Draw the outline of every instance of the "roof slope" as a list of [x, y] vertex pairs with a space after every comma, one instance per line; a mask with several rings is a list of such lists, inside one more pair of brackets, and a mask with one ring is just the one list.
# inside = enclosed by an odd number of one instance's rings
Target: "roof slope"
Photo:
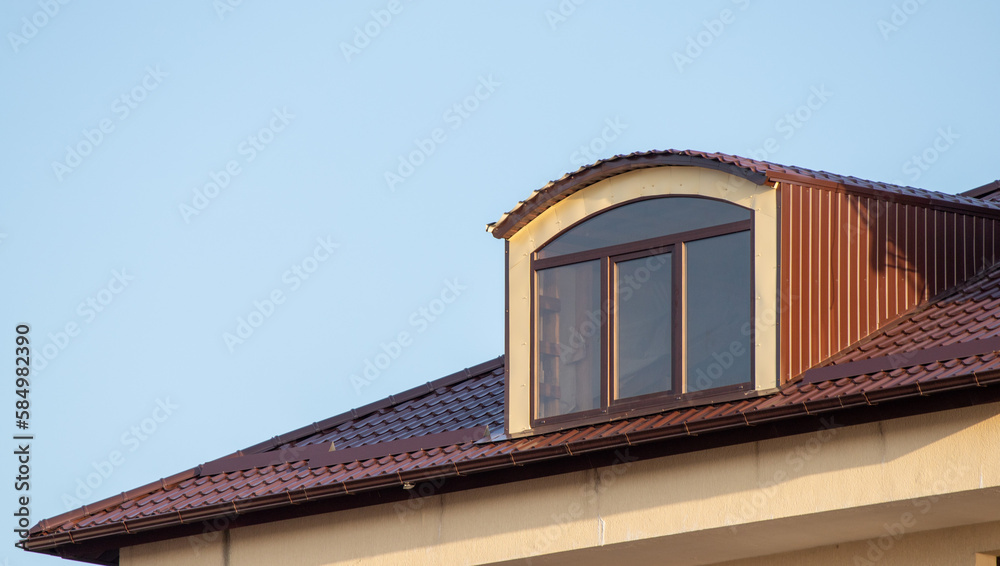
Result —
[[[833, 412], [842, 417], [860, 413], [873, 420], [890, 418], [891, 408], [870, 409], [880, 403], [931, 411], [955, 402], [950, 395], [961, 393], [966, 404], [1000, 400], [1000, 267], [998, 263], [975, 277], [903, 315], [898, 320], [830, 359], [826, 366], [809, 370], [799, 382], [784, 385], [780, 390], [751, 391], [738, 400], [680, 407], [656, 413], [527, 437], [509, 438], [502, 435], [504, 404], [504, 361], [501, 357], [354, 410], [299, 429], [159, 481], [43, 521], [31, 529], [27, 549], [113, 565], [120, 546], [200, 532], [188, 530], [212, 519], [225, 518], [225, 526], [286, 517], [279, 513], [296, 507], [301, 514], [325, 512], [349, 506], [389, 502], [403, 498], [403, 489], [421, 481], [447, 479], [456, 490], [471, 487], [470, 476], [488, 484], [507, 482], [523, 473], [558, 473], [570, 466], [596, 466], [600, 456], [619, 449], [689, 450], [752, 440], [757, 435], [802, 433], [802, 421]], [[1000, 203], [889, 185], [718, 154], [672, 151], [639, 153], [598, 162], [550, 184], [501, 220], [493, 234], [511, 230], [587, 183], [627, 170], [671, 164], [721, 168], [763, 184], [774, 176], [809, 178], [920, 198], [996, 214]], [[364, 494], [376, 494], [377, 498], [350, 497]], [[729, 435], [709, 434], [729, 430]]]
[[942, 205], [1000, 212], [1000, 201], [982, 200], [971, 194], [955, 195], [879, 182], [792, 166], [788, 166], [720, 153], [670, 149], [639, 152], [611, 157], [583, 167], [554, 181], [537, 190], [494, 223], [486, 227], [496, 238], [508, 238], [548, 208], [579, 190], [605, 179], [629, 171], [662, 166], [694, 166], [720, 170], [749, 180], [760, 185], [778, 181], [841, 186], [859, 191], [881, 193], [899, 198], [908, 198]]
[[1000, 264], [996, 264], [957, 287], [944, 293], [930, 302], [916, 307], [895, 322], [834, 357], [832, 364], [842, 364], [880, 357], [895, 356], [900, 357], [934, 348], [946, 347], [978, 341], [991, 345], [1000, 335]]
[[1000, 201], [1000, 180], [996, 180], [971, 190], [961, 193], [964, 196], [973, 197], [990, 201]]
[[[446, 469], [450, 472], [466, 473], [501, 466], [512, 466], [548, 456], [579, 453], [607, 446], [606, 440], [618, 438], [623, 445], [672, 436], [685, 436], [711, 430], [745, 426], [788, 416], [797, 411], [821, 412], [853, 405], [862, 405], [917, 393], [901, 387], [920, 383], [925, 394], [938, 389], [975, 385], [974, 381], [958, 379], [976, 373], [1000, 369], [1000, 353], [992, 353], [819, 383], [794, 383], [773, 394], [712, 405], [677, 409], [661, 413], [519, 439], [503, 439], [492, 442], [470, 442], [319, 468], [310, 468], [302, 461], [200, 477], [196, 469], [189, 477], [168, 479], [146, 487], [148, 493], [88, 505], [89, 513], [79, 509], [70, 516], [43, 521], [32, 530], [35, 537], [78, 531], [75, 540], [84, 540], [83, 531], [100, 526], [128, 523], [132, 532], [140, 531], [146, 518], [165, 517], [178, 521], [188, 511], [215, 505], [224, 513], [231, 513], [235, 501], [237, 509], [250, 511], [254, 500], [276, 495], [285, 503], [296, 498], [344, 495], [376, 486], [371, 480], [382, 477], [397, 487], [409, 479], [421, 479], [428, 475], [414, 472]], [[488, 392], [479, 399], [488, 399], [502, 410], [502, 373], [499, 368], [467, 378], [457, 388], [469, 392], [479, 389]], [[452, 390], [428, 395], [432, 399], [452, 398]], [[983, 383], [1000, 382], [1000, 375], [984, 377]], [[478, 423], [494, 421], [494, 417], [485, 412]], [[434, 416], [432, 410], [427, 416], [448, 418], [450, 411]], [[390, 410], [384, 414], [391, 419], [396, 413]], [[414, 431], [421, 430], [419, 416]]]
[[[497, 435], [395, 454], [390, 452], [360, 460], [319, 467], [301, 459], [230, 472], [201, 475], [204, 466], [40, 523], [32, 529], [29, 548], [43, 551], [96, 538], [131, 535], [169, 526], [376, 490], [434, 478], [448, 478], [571, 457], [590, 452], [680, 438], [874, 405], [894, 400], [932, 396], [944, 391], [984, 388], [1000, 391], [1000, 341], [994, 342], [1000, 335], [1000, 267], [999, 263], [958, 288], [935, 299], [837, 358], [838, 367], [848, 368], [850, 374], [788, 384], [780, 390], [735, 401], [674, 409], [654, 414], [517, 439]], [[430, 437], [480, 426], [503, 428], [503, 358], [497, 359], [374, 405], [375, 410], [355, 411], [285, 436], [226, 458], [236, 458], [245, 453], [274, 453], [331, 442], [339, 450], [389, 443], [405, 438]], [[978, 349], [972, 354], [926, 361], [896, 356], [892, 367], [865, 372], [850, 371], [852, 364], [883, 360], [891, 353], [926, 351], [928, 345], [950, 347], [960, 343]]]
[[[773, 394], [712, 405], [676, 409], [656, 414], [524, 438], [481, 442], [467, 442], [312, 469], [303, 460], [209, 476], [198, 476], [197, 471], [146, 486], [144, 492], [107, 500], [33, 527], [28, 549], [45, 550], [103, 537], [135, 535], [153, 529], [293, 505], [317, 499], [338, 497], [386, 487], [399, 488], [407, 483], [505, 469], [619, 447], [624, 448], [648, 442], [670, 440], [811, 415], [822, 414], [947, 391], [988, 386], [1000, 387], [1000, 353], [993, 353], [816, 383], [794, 383]], [[489, 391], [483, 398], [502, 408], [502, 374], [498, 368], [467, 378], [456, 389]], [[475, 422], [486, 423], [495, 419], [486, 412]], [[439, 399], [451, 396], [451, 391], [427, 395]], [[447, 411], [435, 416], [433, 409], [425, 415], [434, 419], [451, 414]]]
[[[332, 418], [221, 458], [218, 462], [248, 454], [291, 452], [297, 447], [331, 443], [340, 450], [480, 426], [503, 429], [503, 359], [497, 358], [429, 384]], [[257, 497], [287, 489], [287, 473], [278, 481], [252, 481], [268, 474], [282, 474], [291, 468], [287, 465], [268, 466], [241, 473], [219, 474], [210, 478], [201, 475], [203, 465], [128, 492], [40, 522], [32, 531], [58, 532], [169, 513], [219, 501]], [[303, 480], [308, 475], [319, 478], [328, 475], [323, 470], [312, 474], [296, 474]], [[357, 466], [342, 466], [344, 471], [359, 471]], [[224, 493], [228, 497], [215, 499], [213, 493]]]

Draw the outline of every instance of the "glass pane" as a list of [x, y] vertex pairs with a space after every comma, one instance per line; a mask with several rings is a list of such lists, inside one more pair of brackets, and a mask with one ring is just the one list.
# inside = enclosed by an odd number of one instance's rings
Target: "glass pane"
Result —
[[536, 377], [538, 385], [536, 396], [536, 414], [541, 418], [600, 408], [601, 350], [602, 327], [607, 316], [601, 308], [600, 285], [600, 261], [590, 261], [537, 271]]
[[643, 200], [617, 207], [590, 219], [570, 229], [548, 244], [538, 252], [538, 258], [546, 258], [673, 234], [750, 219], [750, 210], [733, 204], [710, 199], [690, 197], [666, 197]]
[[751, 246], [750, 231], [745, 231], [686, 243], [686, 353], [687, 391], [699, 391], [751, 381], [751, 313], [752, 309]]
[[666, 253], [617, 263], [616, 288], [616, 318], [615, 337], [617, 344], [616, 368], [617, 382], [617, 399], [671, 390], [672, 330], [671, 304], [672, 300], [672, 254]]

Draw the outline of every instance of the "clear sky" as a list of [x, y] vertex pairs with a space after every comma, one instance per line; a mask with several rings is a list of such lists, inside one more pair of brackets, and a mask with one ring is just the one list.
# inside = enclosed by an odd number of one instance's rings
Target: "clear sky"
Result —
[[[503, 352], [503, 245], [483, 228], [543, 184], [596, 159], [633, 151], [674, 148], [719, 151], [954, 194], [1000, 178], [997, 149], [1000, 4], [993, 2], [890, 0], [831, 2], [716, 0], [701, 2], [605, 2], [570, 0], [482, 2], [267, 2], [260, 0], [121, 2], [6, 0], [0, 6], [2, 88], [0, 172], [0, 336], [8, 409], [0, 431], [15, 435], [15, 325], [30, 324], [30, 522], [137, 487], [274, 436], [496, 357]], [[13, 548], [16, 458], [9, 450], [0, 462], [5, 564], [55, 564], [55, 558], [27, 556]]]

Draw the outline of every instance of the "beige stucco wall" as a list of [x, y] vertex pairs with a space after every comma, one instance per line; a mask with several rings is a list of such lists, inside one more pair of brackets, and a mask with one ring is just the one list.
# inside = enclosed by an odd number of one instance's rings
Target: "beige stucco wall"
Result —
[[228, 535], [224, 532], [214, 531], [210, 528], [207, 533], [196, 537], [188, 537], [123, 548], [120, 553], [120, 564], [124, 565], [137, 564], [144, 566], [228, 566], [225, 554], [228, 547]]
[[[1000, 402], [987, 405], [831, 430], [633, 463], [624, 451], [619, 464], [611, 467], [443, 495], [231, 530], [224, 551], [231, 566], [259, 566], [281, 563], [316, 565], [563, 564], [606, 564], [609, 556], [638, 564], [659, 562], [668, 555], [672, 564], [703, 564], [814, 548], [822, 559], [795, 562], [843, 564], [842, 554], [821, 547], [885, 536], [885, 524], [905, 523], [905, 534], [1000, 521]], [[191, 540], [124, 548], [121, 563], [130, 566], [167, 566], [217, 562], [192, 560]], [[996, 549], [995, 538], [971, 536], [962, 548]], [[788, 563], [810, 555], [789, 555]]]
[[[895, 535], [887, 533], [877, 538], [758, 558], [723, 563], [718, 566], [799, 566], [805, 564], [838, 564], [856, 566], [868, 566], [876, 564], [880, 566], [997, 566], [996, 554], [1000, 554], [1000, 521], [969, 526], [909, 534]], [[980, 554], [988, 550], [990, 555]]]
[[509, 293], [509, 340], [508, 381], [511, 401], [507, 416], [508, 431], [515, 435], [530, 429], [529, 401], [530, 350], [530, 255], [540, 246], [564, 229], [589, 215], [613, 205], [645, 196], [662, 195], [695, 195], [723, 199], [754, 210], [755, 246], [755, 369], [754, 378], [757, 389], [775, 388], [778, 378], [777, 342], [778, 296], [778, 209], [777, 190], [769, 186], [759, 186], [744, 179], [714, 170], [691, 167], [669, 166], [632, 171], [601, 181], [574, 194], [546, 210], [510, 238], [508, 261]]

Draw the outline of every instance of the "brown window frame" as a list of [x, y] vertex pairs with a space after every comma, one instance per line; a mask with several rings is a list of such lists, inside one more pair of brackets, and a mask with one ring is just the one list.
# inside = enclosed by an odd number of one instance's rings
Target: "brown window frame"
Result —
[[[557, 429], [567, 425], [586, 424], [603, 421], [610, 417], [621, 418], [630, 414], [643, 414], [658, 410], [729, 399], [754, 388], [753, 372], [747, 382], [692, 392], [684, 392], [684, 352], [683, 339], [686, 302], [684, 286], [685, 244], [692, 241], [749, 231], [751, 239], [751, 285], [753, 280], [754, 235], [754, 214], [750, 209], [750, 219], [658, 237], [542, 259], [537, 258], [538, 251], [567, 231], [597, 215], [617, 207], [652, 198], [671, 198], [667, 195], [630, 200], [591, 214], [563, 230], [535, 250], [530, 257], [530, 309], [531, 313], [530, 344], [530, 420], [532, 428]], [[538, 271], [593, 260], [600, 260], [601, 309], [604, 322], [601, 327], [600, 408], [547, 417], [538, 417], [539, 391], [537, 373], [538, 368], [537, 329], [539, 318], [537, 295]], [[615, 281], [616, 267], [619, 262], [671, 252], [672, 281], [671, 324], [671, 390], [615, 400], [614, 389], [618, 386], [612, 357], [615, 353], [614, 330], [616, 315], [613, 298], [617, 291]], [[751, 349], [750, 368], [755, 367], [753, 350], [754, 336], [750, 335]], [[751, 328], [753, 333], [754, 304], [751, 300]], [[694, 195], [671, 195], [692, 198], [707, 198]], [[738, 206], [728, 201], [708, 198]]]

